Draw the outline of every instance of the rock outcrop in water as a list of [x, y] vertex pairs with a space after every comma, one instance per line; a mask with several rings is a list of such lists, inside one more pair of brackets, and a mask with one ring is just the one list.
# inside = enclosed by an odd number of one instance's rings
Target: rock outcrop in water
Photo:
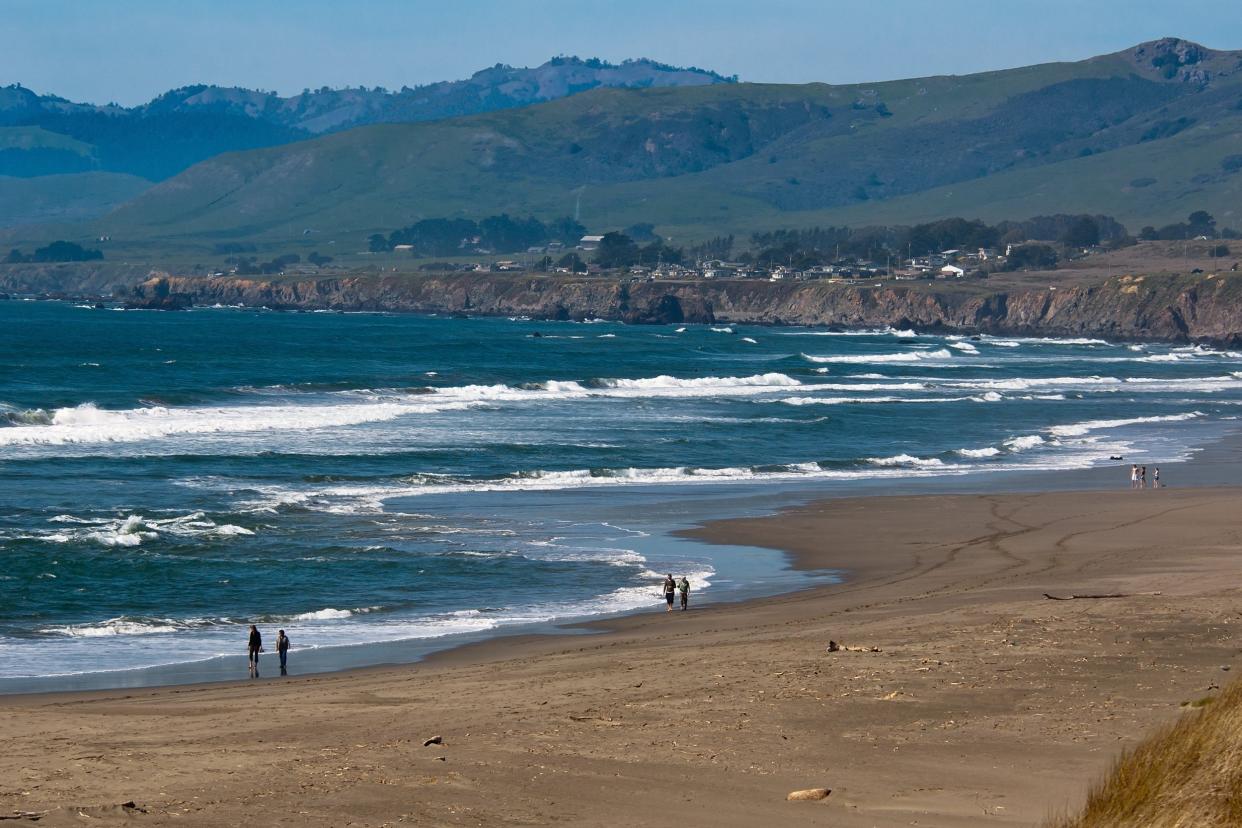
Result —
[[1091, 286], [995, 291], [931, 285], [866, 287], [810, 282], [640, 282], [623, 284], [611, 279], [497, 274], [461, 274], [449, 276], [368, 276], [290, 280], [270, 280], [240, 277], [198, 278], [155, 275], [132, 288], [131, 300], [139, 304], [170, 296], [183, 296], [197, 304], [263, 306], [278, 309], [375, 310], [430, 313], [521, 316], [557, 320], [603, 318], [635, 323], [738, 323], [905, 328], [1014, 335], [1087, 336], [1140, 340], [1195, 341], [1242, 345], [1242, 275], [1122, 276]]

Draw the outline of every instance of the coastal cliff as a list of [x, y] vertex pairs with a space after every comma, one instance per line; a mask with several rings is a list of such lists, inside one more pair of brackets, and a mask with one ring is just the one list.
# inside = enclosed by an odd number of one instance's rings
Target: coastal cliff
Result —
[[851, 286], [821, 282], [768, 282], [752, 281], [619, 283], [616, 279], [498, 274], [357, 276], [295, 280], [236, 277], [201, 278], [154, 274], [131, 289], [128, 298], [135, 306], [168, 307], [186, 303], [260, 306], [278, 309], [319, 309], [520, 316], [554, 320], [601, 318], [637, 323], [735, 323], [908, 328], [975, 333], [1110, 337], [1122, 339], [1242, 344], [1242, 275], [1120, 276], [1095, 285], [989, 290], [986, 285]]

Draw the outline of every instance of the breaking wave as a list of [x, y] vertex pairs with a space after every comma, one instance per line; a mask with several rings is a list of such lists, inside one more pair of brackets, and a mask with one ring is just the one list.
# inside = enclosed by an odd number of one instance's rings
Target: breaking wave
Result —
[[927, 360], [942, 360], [952, 358], [952, 353], [947, 349], [940, 349], [933, 351], [916, 351], [891, 354], [818, 356], [802, 353], [803, 358], [814, 363], [857, 364], [915, 363]]

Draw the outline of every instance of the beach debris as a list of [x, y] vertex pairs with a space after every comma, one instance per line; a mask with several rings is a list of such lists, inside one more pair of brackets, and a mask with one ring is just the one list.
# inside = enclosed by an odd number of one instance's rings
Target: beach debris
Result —
[[827, 649], [828, 652], [836, 652], [840, 650], [840, 646], [835, 640], [830, 640]]
[[1157, 591], [1155, 592], [1125, 593], [1078, 594], [1073, 594], [1066, 596], [1058, 596], [1047, 593], [1043, 593], [1044, 597], [1051, 600], [1101, 599], [1112, 599], [1134, 597], [1159, 596], [1161, 592]]
[[787, 801], [819, 801], [828, 797], [831, 793], [831, 789], [827, 788], [812, 788], [810, 789], [796, 790], [789, 793], [786, 797]]
[[882, 652], [881, 647], [871, 646], [848, 646], [842, 645], [834, 641], [830, 641], [826, 652]]
[[423, 746], [426, 747], [433, 745], [439, 745], [443, 744], [442, 736], [437, 735], [428, 739], [423, 742]]

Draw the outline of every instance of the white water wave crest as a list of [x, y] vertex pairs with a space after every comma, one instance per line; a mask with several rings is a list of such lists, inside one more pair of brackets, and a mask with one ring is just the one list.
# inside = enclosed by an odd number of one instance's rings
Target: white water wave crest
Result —
[[415, 414], [430, 414], [466, 408], [469, 403], [456, 400], [432, 400], [420, 395], [419, 401], [383, 402], [348, 405], [279, 405], [177, 408], [158, 406], [121, 410], [104, 410], [91, 403], [55, 410], [47, 424], [0, 428], [0, 445], [52, 445], [143, 441], [183, 435], [228, 434], [279, 431], [303, 431], [389, 420]]
[[803, 353], [803, 358], [814, 363], [856, 364], [911, 363], [915, 363], [928, 360], [942, 360], [952, 358], [952, 353], [947, 349], [939, 349], [932, 351], [914, 351], [891, 354], [861, 355], [846, 355], [820, 356]]
[[158, 540], [162, 535], [179, 537], [228, 538], [253, 535], [255, 530], [233, 524], [216, 522], [200, 511], [175, 518], [154, 519], [132, 514], [122, 518], [80, 518], [69, 515], [57, 515], [48, 522], [70, 527], [48, 531], [37, 531], [20, 537], [53, 543], [90, 542], [106, 547], [137, 547], [148, 541]]

